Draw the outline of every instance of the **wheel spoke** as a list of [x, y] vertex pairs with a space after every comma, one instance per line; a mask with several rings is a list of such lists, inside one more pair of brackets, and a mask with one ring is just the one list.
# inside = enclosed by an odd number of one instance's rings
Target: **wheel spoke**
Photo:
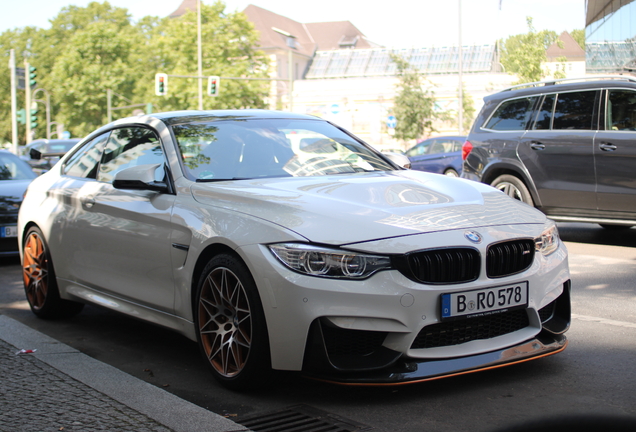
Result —
[[239, 373], [245, 365], [251, 346], [251, 313], [244, 287], [240, 280], [233, 272], [226, 268], [216, 268], [207, 275], [202, 288], [199, 300], [199, 332], [206, 356], [217, 372], [226, 377], [230, 377]]

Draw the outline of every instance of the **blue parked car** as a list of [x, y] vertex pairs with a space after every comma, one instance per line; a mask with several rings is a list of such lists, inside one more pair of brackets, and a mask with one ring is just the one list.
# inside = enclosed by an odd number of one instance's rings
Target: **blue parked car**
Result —
[[417, 144], [405, 152], [411, 163], [411, 169], [443, 174], [450, 176], [457, 177], [461, 174], [462, 168], [462, 147], [466, 137], [464, 136], [439, 136], [422, 141]]

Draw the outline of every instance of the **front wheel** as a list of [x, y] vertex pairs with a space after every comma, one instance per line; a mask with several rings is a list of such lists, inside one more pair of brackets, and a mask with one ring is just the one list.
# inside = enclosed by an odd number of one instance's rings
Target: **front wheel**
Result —
[[533, 200], [528, 189], [522, 180], [513, 175], [504, 174], [498, 177], [490, 184], [492, 186], [513, 198], [523, 202], [533, 207]]
[[240, 390], [261, 385], [271, 372], [268, 337], [264, 315], [255, 282], [244, 263], [231, 255], [222, 254], [211, 259], [201, 274], [197, 291], [195, 309], [195, 321], [199, 346], [216, 379], [229, 389]]
[[42, 232], [37, 227], [31, 227], [24, 238], [22, 266], [23, 270], [23, 281], [28, 302], [33, 313], [40, 318], [67, 318], [75, 315], [83, 309], [85, 304], [61, 299], [59, 293], [50, 253]]

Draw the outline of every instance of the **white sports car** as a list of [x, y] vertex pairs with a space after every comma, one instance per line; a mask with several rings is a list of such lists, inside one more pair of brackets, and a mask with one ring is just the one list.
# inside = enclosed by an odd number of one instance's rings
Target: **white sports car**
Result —
[[245, 110], [237, 111], [188, 111], [156, 114], [118, 120], [90, 134], [63, 157], [56, 166], [31, 183], [21, 208], [18, 225], [26, 294], [33, 313], [43, 318], [71, 316], [89, 302], [176, 330], [198, 343], [217, 380], [233, 389], [257, 384], [271, 369], [297, 371], [314, 378], [346, 384], [388, 384], [421, 381], [516, 363], [560, 352], [568, 345], [563, 334], [570, 324], [570, 280], [566, 249], [559, 239], [556, 226], [540, 212], [484, 184], [401, 168], [398, 156], [382, 155], [343, 129], [316, 117], [269, 111]]

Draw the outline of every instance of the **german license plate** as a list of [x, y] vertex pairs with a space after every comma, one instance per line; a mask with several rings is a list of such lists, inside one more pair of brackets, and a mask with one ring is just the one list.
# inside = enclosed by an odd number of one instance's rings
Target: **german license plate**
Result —
[[4, 238], [11, 237], [17, 237], [17, 226], [2, 226], [4, 227], [0, 227], [0, 237]]
[[483, 289], [451, 293], [446, 293], [441, 295], [442, 311], [442, 320], [446, 320], [490, 315], [509, 311], [513, 309], [523, 308], [527, 306], [528, 302], [528, 281], [518, 283]]

